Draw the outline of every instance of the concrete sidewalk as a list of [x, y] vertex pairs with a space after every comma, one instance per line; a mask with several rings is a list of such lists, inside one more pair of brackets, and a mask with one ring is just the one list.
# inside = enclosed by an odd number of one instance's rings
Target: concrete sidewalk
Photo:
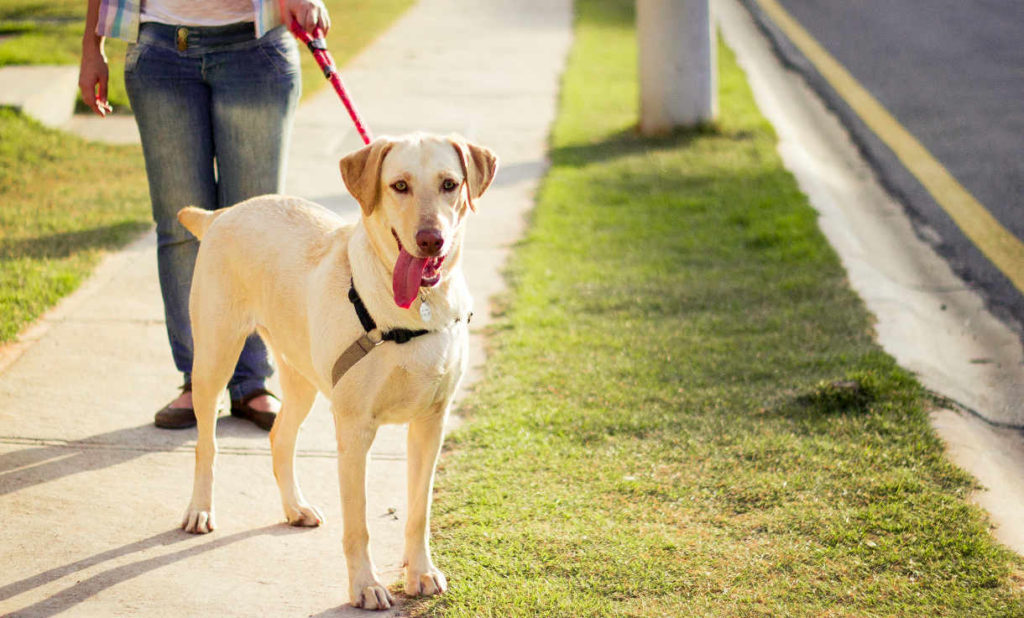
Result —
[[[294, 529], [284, 524], [265, 432], [228, 416], [220, 418], [217, 488], [218, 531], [206, 536], [191, 536], [177, 529], [191, 492], [195, 430], [167, 431], [152, 427], [152, 414], [174, 395], [177, 382], [165, 337], [152, 234], [107, 259], [84, 286], [30, 330], [26, 341], [0, 364], [0, 501], [5, 525], [0, 533], [0, 615], [174, 615], [290, 616], [363, 614], [347, 606], [347, 576], [343, 557], [333, 424], [325, 402], [319, 399], [300, 436], [298, 471], [305, 495], [323, 510], [329, 522], [319, 529]], [[521, 233], [545, 160], [547, 131], [554, 117], [559, 78], [571, 38], [571, 12], [568, 0], [476, 0], [422, 0], [341, 73], [375, 135], [419, 130], [460, 133], [498, 152], [502, 169], [470, 225], [464, 266], [477, 304], [473, 328], [473, 365], [482, 362], [481, 334], [490, 318], [486, 300], [503, 286], [499, 271], [510, 246]], [[336, 165], [343, 154], [362, 145], [334, 92], [327, 88], [300, 110], [289, 167], [288, 192], [310, 198], [348, 216], [356, 216], [356, 205], [345, 193]], [[379, 435], [371, 453], [368, 514], [376, 563], [389, 583], [399, 578], [405, 509], [404, 429], [388, 428]], [[448, 572], [451, 587], [459, 587], [459, 574]]]

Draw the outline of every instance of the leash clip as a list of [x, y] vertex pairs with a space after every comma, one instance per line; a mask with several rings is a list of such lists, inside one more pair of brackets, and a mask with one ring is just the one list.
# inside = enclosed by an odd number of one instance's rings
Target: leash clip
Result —
[[373, 329], [359, 337], [353, 345], [353, 347], [358, 346], [362, 351], [364, 355], [369, 353], [374, 348], [380, 345], [383, 341], [383, 336], [379, 329]]
[[383, 335], [379, 328], [375, 328], [365, 334], [365, 337], [375, 346], [380, 345], [383, 341]]

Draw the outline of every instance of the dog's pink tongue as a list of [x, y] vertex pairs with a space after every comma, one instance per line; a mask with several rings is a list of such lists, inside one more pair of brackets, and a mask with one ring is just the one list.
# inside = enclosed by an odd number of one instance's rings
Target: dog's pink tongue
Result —
[[409, 308], [416, 297], [422, 280], [422, 275], [427, 263], [427, 258], [415, 258], [402, 248], [395, 264], [393, 276], [393, 291], [395, 303], [402, 308]]

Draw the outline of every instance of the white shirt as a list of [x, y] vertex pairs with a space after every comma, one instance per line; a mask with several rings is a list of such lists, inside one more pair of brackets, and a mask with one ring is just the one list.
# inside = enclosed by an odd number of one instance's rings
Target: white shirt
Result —
[[218, 26], [242, 22], [253, 21], [255, 12], [253, 0], [142, 0], [140, 20], [144, 22], [156, 22], [172, 25], [195, 26]]

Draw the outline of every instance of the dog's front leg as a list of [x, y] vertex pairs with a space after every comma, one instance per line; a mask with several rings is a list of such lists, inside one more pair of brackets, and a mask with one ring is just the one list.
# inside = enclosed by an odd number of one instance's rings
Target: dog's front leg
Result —
[[343, 516], [343, 543], [349, 577], [350, 602], [353, 606], [368, 609], [388, 609], [395, 602], [393, 597], [381, 582], [371, 559], [369, 545], [369, 535], [366, 522], [366, 477], [367, 457], [375, 435], [375, 429], [367, 420], [346, 418], [335, 410], [337, 438], [339, 453], [338, 465]]
[[442, 594], [448, 589], [445, 576], [432, 562], [429, 545], [429, 521], [434, 473], [443, 438], [444, 413], [437, 412], [427, 417], [415, 419], [409, 423], [408, 438], [408, 503], [409, 513], [405, 533], [405, 565], [406, 569], [405, 594], [412, 596]]

